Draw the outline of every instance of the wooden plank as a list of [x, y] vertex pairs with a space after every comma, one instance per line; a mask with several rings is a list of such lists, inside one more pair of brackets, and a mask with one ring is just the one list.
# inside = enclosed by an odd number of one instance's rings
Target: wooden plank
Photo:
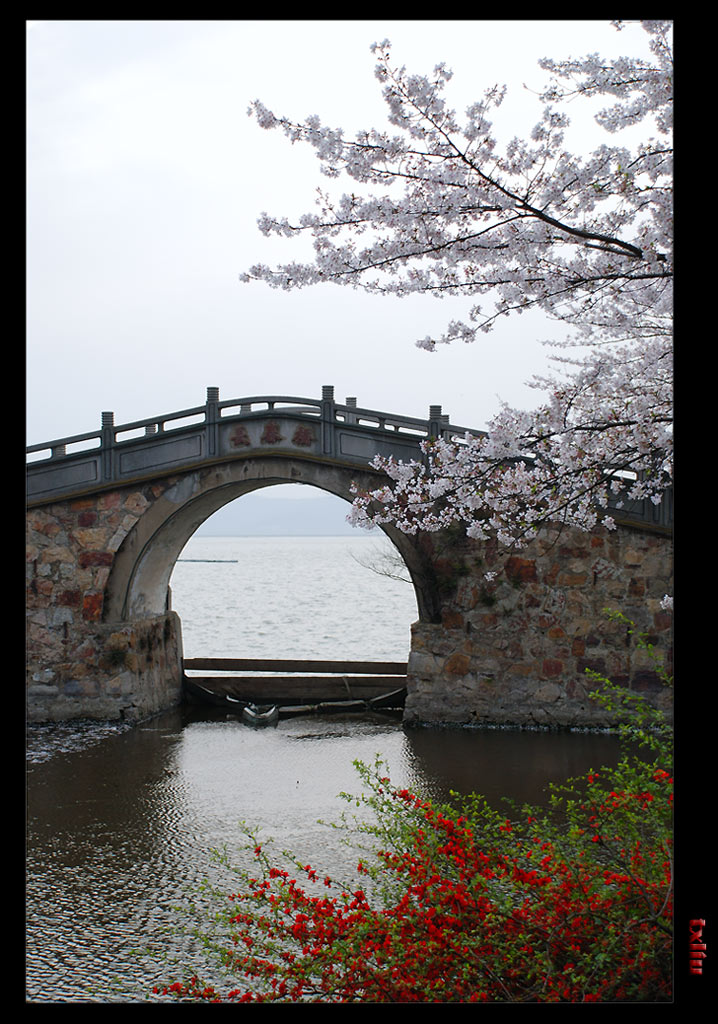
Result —
[[343, 674], [359, 673], [375, 675], [380, 674], [401, 675], [407, 672], [407, 662], [330, 661], [312, 660], [274, 659], [195, 658], [183, 660], [184, 669], [192, 671], [282, 672], [336, 673]]
[[353, 699], [368, 700], [406, 686], [406, 676], [398, 675], [331, 678], [306, 676], [299, 677], [255, 676], [246, 677], [226, 676], [188, 676], [188, 683], [195, 683], [217, 695], [226, 695], [238, 700], [259, 703], [304, 703], [316, 701]]

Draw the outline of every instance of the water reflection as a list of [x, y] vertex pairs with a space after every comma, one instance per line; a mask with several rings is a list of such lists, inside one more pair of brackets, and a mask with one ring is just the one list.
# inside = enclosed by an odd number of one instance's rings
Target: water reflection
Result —
[[546, 784], [617, 759], [618, 741], [606, 736], [448, 730], [404, 730], [396, 720], [374, 716], [321, 717], [283, 721], [272, 729], [254, 730], [221, 715], [177, 711], [131, 730], [84, 737], [84, 743], [67, 742], [67, 730], [53, 746], [53, 734], [36, 731], [33, 747], [45, 750], [29, 767], [27, 797], [27, 996], [34, 1002], [141, 1001], [154, 981], [167, 977], [162, 963], [141, 953], [150, 944], [176, 952], [186, 940], [166, 934], [173, 906], [208, 877], [223, 884], [222, 870], [212, 860], [211, 849], [226, 847], [235, 856], [244, 838], [239, 822], [246, 819], [323, 871], [348, 876], [357, 858], [317, 819], [336, 820], [344, 805], [336, 796], [341, 791], [357, 792], [360, 783], [351, 762], [356, 758], [369, 762], [381, 753], [395, 782], [443, 801], [451, 790], [480, 792], [497, 805], [504, 794], [520, 802], [538, 802]]
[[411, 730], [407, 738], [415, 784], [435, 800], [449, 800], [451, 790], [461, 793], [478, 792], [498, 810], [505, 805], [504, 797], [508, 797], [517, 803], [541, 804], [545, 798], [545, 790], [551, 782], [557, 783], [605, 764], [615, 764], [619, 757], [620, 745], [617, 737], [608, 735], [538, 732], [510, 730], [420, 730]]

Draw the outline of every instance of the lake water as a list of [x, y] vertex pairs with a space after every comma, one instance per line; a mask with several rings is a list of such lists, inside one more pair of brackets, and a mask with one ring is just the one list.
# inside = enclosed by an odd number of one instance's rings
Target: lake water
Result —
[[194, 537], [184, 550], [171, 579], [172, 605], [182, 619], [185, 656], [346, 659], [355, 660], [406, 660], [410, 651], [410, 625], [417, 617], [417, 607], [412, 584], [382, 576], [367, 566], [381, 567], [395, 549], [385, 538], [375, 540], [373, 535], [359, 534], [347, 537]]
[[[242, 862], [243, 820], [325, 872], [351, 878], [357, 858], [321, 820], [336, 820], [344, 805], [336, 796], [341, 791], [357, 792], [359, 785], [352, 761], [383, 757], [395, 782], [441, 800], [452, 790], [481, 792], [498, 805], [503, 796], [537, 803], [546, 784], [616, 760], [616, 738], [600, 735], [437, 729], [405, 730], [397, 718], [378, 715], [330, 715], [286, 720], [257, 731], [215, 709], [175, 709], [134, 728], [83, 723], [31, 727], [28, 740], [26, 993], [28, 1001], [42, 1003], [138, 1002], [170, 974], [162, 956], [204, 964], [191, 939], [170, 929], [187, 894], [196, 897], [205, 878], [229, 890], [233, 881], [211, 852], [225, 847], [236, 864]], [[182, 620], [185, 656], [345, 658], [404, 660], [409, 652], [409, 626], [417, 615], [411, 586], [372, 572], [365, 565], [382, 561], [381, 543], [365, 536], [319, 538], [224, 538], [195, 536], [184, 551], [172, 577], [172, 601]]]

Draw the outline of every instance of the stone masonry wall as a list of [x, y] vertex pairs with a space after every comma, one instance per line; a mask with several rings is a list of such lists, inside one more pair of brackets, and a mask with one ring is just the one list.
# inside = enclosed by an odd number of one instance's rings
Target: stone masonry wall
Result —
[[173, 613], [129, 624], [103, 622], [104, 592], [114, 557], [126, 535], [155, 498], [163, 491], [166, 484], [136, 489], [126, 489], [31, 510], [27, 514], [27, 715], [29, 721], [47, 721], [73, 718], [138, 719], [179, 702], [181, 691], [181, 662], [182, 650], [179, 618]]
[[[631, 640], [624, 624], [607, 621], [604, 608], [618, 609], [647, 633], [671, 672], [671, 615], [660, 608], [663, 595], [672, 592], [672, 545], [669, 537], [623, 527], [589, 533], [551, 528], [520, 554], [509, 554], [493, 545], [470, 541], [460, 529], [416, 538], [429, 570], [432, 621], [420, 621], [413, 626], [405, 723], [578, 727], [611, 725], [604, 711], [588, 697], [591, 684], [585, 670], [590, 668], [670, 709], [672, 696], [662, 685], [654, 664]], [[179, 619], [172, 611], [129, 622], [108, 622], [103, 614], [107, 583], [118, 549], [141, 517], [177, 480], [170, 477], [159, 483], [123, 488], [27, 511], [27, 673], [29, 721], [43, 721], [85, 717], [138, 719], [180, 702], [182, 645]]]
[[[643, 695], [670, 713], [672, 692], [663, 686], [653, 661], [631, 641], [625, 624], [607, 621], [604, 608], [616, 609], [636, 623], [638, 631], [645, 631], [671, 672], [672, 616], [661, 609], [661, 598], [672, 591], [672, 550], [670, 538], [621, 527], [610, 533], [603, 528], [592, 533], [551, 529], [521, 553], [512, 555], [454, 534], [427, 540], [433, 547], [439, 587], [443, 594], [441, 624], [419, 622], [413, 626], [405, 720], [406, 724], [474, 724], [531, 727], [604, 727], [613, 722], [587, 694], [596, 686], [585, 677], [589, 668]], [[485, 578], [490, 570], [498, 574], [491, 582]]]

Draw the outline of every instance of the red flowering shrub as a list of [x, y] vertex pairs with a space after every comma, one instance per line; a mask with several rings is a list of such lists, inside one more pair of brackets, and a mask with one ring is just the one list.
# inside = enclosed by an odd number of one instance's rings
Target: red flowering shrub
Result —
[[279, 1002], [549, 1002], [658, 1001], [671, 999], [672, 909], [672, 788], [669, 735], [639, 702], [642, 719], [630, 734], [652, 747], [652, 757], [638, 758], [626, 752], [618, 765], [553, 788], [547, 810], [525, 809], [506, 818], [476, 796], [457, 800], [456, 806], [438, 806], [405, 789], [392, 786], [379, 760], [372, 768], [356, 762], [366, 790], [360, 801], [373, 815], [357, 829], [372, 838], [367, 857], [358, 862], [359, 885], [345, 886], [302, 864], [293, 873], [273, 864], [260, 843], [253, 838], [256, 874], [245, 874], [243, 887], [225, 899], [224, 934], [214, 943], [233, 982], [222, 994], [194, 977], [159, 990], [185, 1000]]

